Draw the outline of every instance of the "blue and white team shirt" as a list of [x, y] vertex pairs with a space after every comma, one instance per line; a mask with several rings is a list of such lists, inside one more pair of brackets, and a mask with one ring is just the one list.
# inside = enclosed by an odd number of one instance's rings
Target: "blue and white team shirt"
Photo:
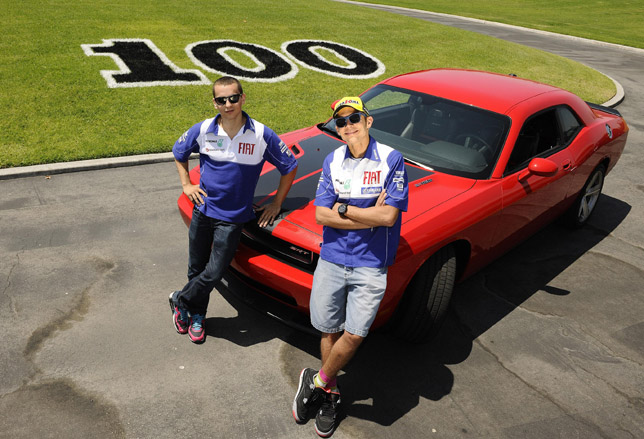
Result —
[[173, 147], [174, 158], [181, 162], [186, 162], [192, 153], [200, 152], [200, 187], [208, 194], [199, 209], [205, 216], [234, 223], [243, 223], [255, 218], [252, 206], [255, 189], [263, 166], [266, 160], [276, 167], [283, 176], [297, 167], [297, 162], [289, 149], [273, 131], [260, 122], [253, 120], [244, 112], [247, 121], [232, 140], [223, 130], [219, 134], [220, 128], [218, 122], [220, 115], [203, 121], [194, 125], [179, 138]]
[[[325, 158], [314, 205], [331, 208], [337, 201], [362, 208], [374, 206], [381, 192], [386, 191], [385, 203], [398, 208], [401, 212], [407, 210], [408, 200], [408, 181], [402, 154], [390, 147], [379, 143], [370, 136], [370, 142], [363, 158], [353, 158], [347, 145], [341, 146]], [[400, 238], [401, 214], [392, 227], [378, 227], [356, 230], [346, 230], [323, 226], [323, 241], [320, 257], [327, 261], [349, 267], [385, 267], [393, 264]]]

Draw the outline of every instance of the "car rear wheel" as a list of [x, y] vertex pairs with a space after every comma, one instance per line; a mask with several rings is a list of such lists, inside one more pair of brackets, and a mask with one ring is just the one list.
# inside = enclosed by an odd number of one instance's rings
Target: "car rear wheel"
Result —
[[392, 329], [396, 335], [408, 341], [416, 343], [428, 342], [436, 335], [444, 320], [455, 283], [456, 271], [456, 258], [453, 246], [448, 246], [441, 249], [429, 258], [418, 271], [410, 283], [393, 318]]
[[574, 205], [570, 209], [567, 215], [568, 224], [573, 227], [578, 228], [586, 224], [591, 215], [594, 211], [602, 190], [603, 186], [606, 169], [603, 163], [593, 171], [581, 191]]

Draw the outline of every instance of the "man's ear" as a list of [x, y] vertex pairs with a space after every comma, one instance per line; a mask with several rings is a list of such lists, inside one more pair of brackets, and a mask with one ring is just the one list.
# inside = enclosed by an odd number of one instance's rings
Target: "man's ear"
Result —
[[367, 128], [370, 128], [372, 126], [373, 122], [373, 117], [369, 116], [367, 117], [366, 118]]

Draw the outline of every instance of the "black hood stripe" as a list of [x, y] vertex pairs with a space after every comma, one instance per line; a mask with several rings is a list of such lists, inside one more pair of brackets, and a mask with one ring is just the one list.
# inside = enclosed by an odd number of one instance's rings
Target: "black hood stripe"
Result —
[[[314, 199], [324, 160], [326, 156], [342, 144], [342, 142], [322, 134], [303, 140], [296, 147], [302, 150], [303, 154], [298, 159], [298, 166], [296, 178], [297, 183], [292, 186], [287, 197], [282, 206], [283, 210], [292, 211], [306, 206]], [[273, 171], [265, 174], [260, 177], [254, 196], [253, 202], [257, 204], [264, 201], [270, 193], [274, 192], [278, 187], [280, 176], [279, 172]]]
[[[322, 134], [300, 141], [295, 147], [300, 149], [304, 152], [298, 159], [298, 167], [295, 184], [291, 188], [287, 197], [282, 206], [282, 210], [291, 211], [302, 208], [314, 200], [316, 191], [324, 160], [327, 155], [343, 144], [340, 140]], [[253, 201], [256, 205], [266, 202], [267, 197], [278, 188], [280, 174], [276, 171], [271, 171], [261, 176], [257, 185]], [[409, 183], [433, 174], [431, 171], [407, 164], [406, 167]]]

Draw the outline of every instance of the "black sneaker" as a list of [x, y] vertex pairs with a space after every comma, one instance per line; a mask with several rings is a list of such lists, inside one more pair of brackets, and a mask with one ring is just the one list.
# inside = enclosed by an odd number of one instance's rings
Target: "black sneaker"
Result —
[[338, 390], [325, 392], [324, 397], [325, 397], [317, 413], [315, 420], [315, 429], [317, 434], [322, 437], [328, 437], [332, 435], [336, 427], [336, 421], [340, 405], [340, 394]]
[[302, 423], [308, 420], [309, 416], [309, 411], [315, 408], [317, 403], [321, 402], [321, 397], [325, 392], [320, 388], [316, 388], [314, 381], [314, 376], [316, 375], [316, 371], [310, 368], [304, 368], [300, 375], [298, 389], [293, 402], [292, 412], [295, 422]]

